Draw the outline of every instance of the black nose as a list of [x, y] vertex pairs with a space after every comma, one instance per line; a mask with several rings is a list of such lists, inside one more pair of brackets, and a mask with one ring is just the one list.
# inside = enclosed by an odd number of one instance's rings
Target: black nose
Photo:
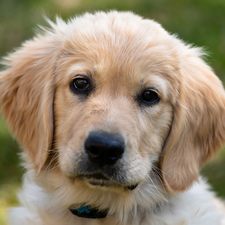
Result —
[[111, 165], [115, 163], [122, 156], [124, 152], [124, 142], [121, 136], [114, 134], [103, 132], [91, 132], [85, 142], [85, 149], [89, 157], [90, 161], [96, 164], [98, 164], [98, 166]]

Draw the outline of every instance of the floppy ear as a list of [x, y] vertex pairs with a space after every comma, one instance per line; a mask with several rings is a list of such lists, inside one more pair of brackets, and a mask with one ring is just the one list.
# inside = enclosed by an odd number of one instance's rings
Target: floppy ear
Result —
[[53, 137], [53, 110], [54, 88], [54, 72], [61, 42], [60, 41], [59, 34], [54, 33], [54, 31], [46, 31], [44, 35], [40, 35], [31, 41], [25, 42], [21, 48], [14, 53], [5, 58], [4, 64], [8, 68], [0, 73], [0, 96], [1, 110], [10, 128], [20, 143], [25, 149], [25, 158], [33, 165], [37, 172], [40, 172], [48, 156], [49, 148], [50, 150]]
[[225, 93], [222, 85], [220, 81], [213, 72], [209, 66], [207, 66], [205, 62], [197, 56], [197, 52], [192, 49], [190, 54], [186, 56], [182, 65], [181, 64], [180, 79], [180, 83], [179, 96], [176, 104], [174, 108], [174, 118], [170, 133], [164, 148], [163, 157], [161, 161], [161, 167], [165, 184], [170, 193], [183, 191], [189, 188], [194, 181], [198, 181], [198, 175], [200, 167], [215, 153], [220, 149], [225, 140]]

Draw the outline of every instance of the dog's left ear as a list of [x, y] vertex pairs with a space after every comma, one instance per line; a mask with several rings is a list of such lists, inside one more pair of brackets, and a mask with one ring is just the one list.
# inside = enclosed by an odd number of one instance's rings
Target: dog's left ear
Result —
[[60, 39], [60, 35], [53, 31], [46, 31], [44, 35], [40, 35], [30, 41], [24, 43], [23, 46], [14, 53], [5, 58], [4, 64], [8, 68], [0, 73], [0, 96], [1, 110], [6, 120], [9, 127], [19, 142], [25, 150], [25, 157], [34, 167], [38, 174], [47, 159], [53, 137], [53, 109], [54, 90], [55, 86], [54, 77], [55, 68], [60, 49], [61, 40]]
[[208, 159], [221, 148], [222, 145], [225, 141], [225, 93], [222, 85], [220, 81], [207, 64], [198, 56], [198, 52], [194, 49], [190, 49], [188, 54], [184, 57], [179, 76], [180, 82], [179, 92], [176, 104], [174, 108], [174, 118], [170, 133], [165, 145], [161, 162], [161, 166], [164, 182], [167, 188], [171, 193], [183, 191], [189, 188], [193, 182], [198, 180], [198, 176], [199, 170]]

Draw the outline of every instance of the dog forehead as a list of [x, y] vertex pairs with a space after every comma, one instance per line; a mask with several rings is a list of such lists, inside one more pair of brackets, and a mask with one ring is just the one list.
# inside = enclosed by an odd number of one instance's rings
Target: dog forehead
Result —
[[106, 60], [109, 57], [121, 62], [121, 58], [125, 56], [126, 60], [139, 56], [138, 52], [146, 52], [151, 47], [162, 45], [169, 42], [170, 35], [157, 23], [151, 20], [144, 19], [131, 13], [124, 13], [113, 12], [107, 13], [86, 14], [82, 17], [76, 18], [67, 24], [67, 30], [65, 34], [63, 46], [64, 53], [72, 55], [80, 54], [80, 55], [84, 54], [90, 57], [95, 57], [106, 52], [108, 54], [104, 56]]

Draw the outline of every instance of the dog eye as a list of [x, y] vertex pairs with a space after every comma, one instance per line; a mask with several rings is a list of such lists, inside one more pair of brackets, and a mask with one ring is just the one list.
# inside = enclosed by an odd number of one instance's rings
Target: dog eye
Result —
[[82, 78], [79, 78], [75, 79], [73, 83], [75, 88], [82, 91], [90, 89], [89, 88], [89, 83], [87, 79]]
[[158, 102], [159, 101], [159, 97], [158, 95], [155, 91], [151, 90], [146, 90], [142, 93], [141, 97], [141, 101], [144, 103], [149, 104], [154, 104]]
[[72, 91], [80, 93], [87, 93], [89, 91], [90, 87], [89, 80], [86, 78], [78, 78], [74, 79], [70, 84], [70, 88], [72, 89]]

